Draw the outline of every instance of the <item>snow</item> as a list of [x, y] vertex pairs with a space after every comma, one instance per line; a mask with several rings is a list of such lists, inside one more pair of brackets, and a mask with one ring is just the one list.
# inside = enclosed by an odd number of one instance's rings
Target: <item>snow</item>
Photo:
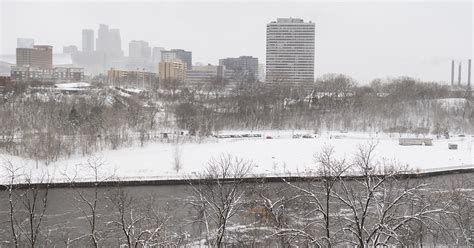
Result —
[[462, 109], [465, 105], [467, 101], [466, 99], [462, 98], [447, 98], [443, 99], [438, 99], [437, 101], [441, 106], [443, 108], [446, 110], [458, 110]]
[[83, 82], [78, 82], [74, 83], [63, 83], [55, 84], [56, 88], [60, 90], [61, 91], [74, 91], [79, 92], [77, 91], [82, 91], [86, 90], [91, 87], [91, 84]]
[[[309, 130], [300, 131], [254, 131], [253, 134], [262, 134], [262, 138], [246, 138], [208, 139], [202, 143], [183, 143], [178, 145], [171, 143], [152, 143], [142, 147], [135, 147], [106, 151], [93, 155], [104, 161], [103, 176], [114, 176], [124, 180], [181, 179], [202, 171], [209, 159], [224, 154], [230, 154], [252, 161], [255, 165], [251, 172], [256, 175], [293, 175], [314, 169], [314, 154], [320, 151], [325, 146], [334, 146], [337, 157], [351, 159], [359, 146], [371, 141], [378, 143], [374, 156], [379, 160], [395, 160], [415, 171], [431, 171], [474, 167], [474, 154], [472, 150], [473, 137], [457, 137], [449, 139], [433, 139], [433, 146], [399, 146], [398, 141], [399, 135], [391, 137], [387, 134], [349, 133], [332, 132], [319, 135], [315, 138], [291, 138], [295, 134], [311, 134]], [[77, 173], [77, 180], [90, 180], [92, 177], [90, 169], [84, 169], [89, 157], [78, 156], [58, 161], [45, 167], [41, 163], [36, 170], [34, 161], [29, 160], [0, 153], [0, 159], [6, 159], [30, 169], [34, 175], [39, 175], [46, 169], [55, 181], [65, 181], [67, 177], [72, 177]], [[178, 173], [173, 169], [174, 159], [177, 148], [181, 157], [182, 168]], [[250, 133], [250, 131], [227, 131], [219, 134], [237, 134]], [[458, 150], [448, 150], [448, 143], [458, 143]], [[265, 139], [269, 135], [273, 139]]]
[[65, 83], [55, 84], [56, 87], [60, 89], [69, 88], [86, 88], [92, 86], [88, 83], [82, 82], [78, 82], [74, 83]]

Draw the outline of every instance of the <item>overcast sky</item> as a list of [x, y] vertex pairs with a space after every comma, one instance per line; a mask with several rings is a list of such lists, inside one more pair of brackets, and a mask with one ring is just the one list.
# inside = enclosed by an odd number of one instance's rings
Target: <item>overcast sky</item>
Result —
[[56, 53], [62, 52], [62, 46], [74, 44], [81, 48], [81, 28], [92, 28], [97, 33], [99, 23], [107, 24], [112, 28], [120, 28], [123, 51], [128, 55], [128, 41], [133, 40], [146, 40], [153, 46], [161, 46], [167, 49], [182, 48], [193, 52], [193, 62], [199, 62], [217, 64], [219, 58], [247, 55], [258, 57], [260, 63], [265, 63], [265, 39], [266, 23], [281, 17], [298, 17], [316, 22], [316, 76], [331, 72], [348, 74], [363, 83], [377, 77], [392, 77], [406, 75], [422, 79], [448, 82], [450, 78], [450, 59], [465, 60], [473, 56], [473, 2], [393, 2], [389, 3], [357, 2], [278, 2], [218, 1], [180, 2], [165, 1], [157, 2], [107, 1], [98, 3], [66, 1], [34, 2], [0, 0], [0, 54], [15, 54], [16, 37], [33, 37], [36, 44], [52, 44]]

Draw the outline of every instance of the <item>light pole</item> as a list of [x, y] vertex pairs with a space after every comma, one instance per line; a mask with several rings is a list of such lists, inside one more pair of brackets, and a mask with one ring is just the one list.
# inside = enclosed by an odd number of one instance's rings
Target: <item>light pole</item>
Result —
[[142, 83], [142, 90], [145, 91], [145, 68], [143, 68], [143, 72]]

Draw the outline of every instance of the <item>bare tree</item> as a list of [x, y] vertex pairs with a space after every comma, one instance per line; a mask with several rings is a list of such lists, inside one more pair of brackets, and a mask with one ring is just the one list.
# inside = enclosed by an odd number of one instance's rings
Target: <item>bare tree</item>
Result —
[[173, 155], [174, 156], [173, 165], [175, 171], [178, 172], [182, 169], [183, 163], [182, 165], [180, 146], [179, 148], [179, 144], [176, 144], [174, 148]]
[[3, 166], [7, 174], [8, 180], [7, 191], [8, 189], [9, 212], [9, 220], [10, 228], [12, 233], [12, 237], [15, 247], [18, 248], [20, 244], [20, 234], [17, 229], [18, 223], [15, 218], [18, 199], [15, 190], [15, 184], [18, 179], [20, 173], [20, 168], [16, 167], [11, 161], [5, 161]]
[[425, 226], [440, 225], [436, 215], [446, 213], [449, 202], [442, 203], [440, 207], [436, 207], [425, 201], [420, 196], [419, 191], [424, 188], [425, 184], [413, 184], [408, 183], [403, 187], [398, 177], [404, 170], [396, 165], [391, 164], [387, 165], [375, 163], [373, 155], [376, 147], [375, 143], [368, 144], [360, 146], [352, 164], [354, 177], [351, 181], [339, 175], [337, 187], [332, 194], [342, 205], [347, 212], [339, 213], [343, 233], [348, 233], [347, 242], [363, 247], [385, 245], [391, 242], [396, 242], [401, 245], [408, 245], [401, 242], [405, 233], [410, 232], [411, 224], [415, 222]]
[[41, 236], [43, 220], [48, 204], [49, 180], [48, 173], [44, 172], [36, 178], [31, 171], [29, 173], [21, 172], [22, 168], [15, 166], [11, 161], [5, 161], [4, 166], [8, 176], [8, 184], [7, 188], [8, 192], [9, 210], [9, 222], [13, 240], [15, 247], [20, 247], [23, 235], [29, 247], [36, 247]]
[[76, 169], [76, 173], [72, 178], [65, 172], [64, 174], [75, 190], [77, 194], [78, 207], [87, 221], [89, 228], [89, 234], [69, 240], [68, 243], [74, 242], [84, 238], [89, 237], [91, 243], [93, 247], [100, 247], [100, 243], [102, 239], [102, 233], [99, 229], [99, 219], [102, 217], [99, 213], [99, 203], [102, 197], [99, 193], [99, 187], [106, 181], [113, 177], [113, 172], [109, 177], [103, 170], [105, 163], [101, 158], [93, 156], [89, 158], [85, 169], [90, 170], [92, 178], [92, 194], [88, 194], [90, 188], [86, 191], [74, 186], [78, 179], [77, 176], [77, 167]]
[[143, 199], [140, 200], [130, 195], [123, 188], [118, 187], [109, 199], [118, 212], [117, 219], [111, 222], [120, 228], [126, 242], [127, 247], [144, 247], [153, 246], [158, 244], [163, 245], [169, 241], [164, 236], [160, 239], [159, 234], [165, 230], [168, 221], [171, 217], [165, 212], [160, 211], [153, 207], [145, 204], [141, 206], [139, 204], [144, 202]]
[[253, 163], [228, 155], [222, 155], [217, 158], [214, 158], [209, 161], [207, 167], [204, 172], [197, 175], [198, 179], [190, 179], [189, 181], [193, 194], [193, 199], [190, 203], [194, 208], [198, 209], [199, 217], [198, 221], [205, 225], [207, 240], [212, 247], [220, 247], [224, 246], [228, 227], [233, 216], [242, 208], [243, 198], [245, 191], [243, 184], [243, 180], [249, 174]]
[[[322, 152], [315, 155], [315, 161], [317, 166], [316, 171], [316, 175], [309, 174], [310, 178], [307, 183], [297, 184], [286, 182], [286, 183], [297, 191], [296, 198], [302, 198], [303, 202], [307, 203], [310, 210], [309, 215], [314, 215], [322, 217], [322, 218], [313, 218], [316, 220], [312, 223], [308, 223], [306, 229], [310, 226], [322, 226], [323, 235], [317, 233], [317, 237], [312, 237], [310, 233], [302, 232], [299, 228], [298, 231], [293, 231], [297, 234], [304, 234], [312, 240], [312, 243], [317, 243], [326, 247], [331, 247], [335, 242], [333, 236], [334, 228], [332, 228], [333, 215], [334, 211], [331, 207], [335, 204], [333, 198], [333, 190], [339, 179], [349, 168], [349, 167], [344, 159], [335, 159], [335, 151], [333, 147], [328, 146], [323, 148]], [[317, 178], [312, 179], [315, 175]], [[323, 219], [322, 223], [318, 223]]]

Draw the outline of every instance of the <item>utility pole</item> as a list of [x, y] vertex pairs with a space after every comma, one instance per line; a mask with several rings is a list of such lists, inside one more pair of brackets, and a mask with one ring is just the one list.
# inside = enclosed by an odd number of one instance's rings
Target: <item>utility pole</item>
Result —
[[145, 88], [145, 68], [143, 68], [143, 72], [142, 83], [142, 89], [144, 92]]
[[471, 82], [471, 59], [469, 59], [468, 62], [468, 73], [467, 90], [467, 99], [471, 99], [472, 95]]

